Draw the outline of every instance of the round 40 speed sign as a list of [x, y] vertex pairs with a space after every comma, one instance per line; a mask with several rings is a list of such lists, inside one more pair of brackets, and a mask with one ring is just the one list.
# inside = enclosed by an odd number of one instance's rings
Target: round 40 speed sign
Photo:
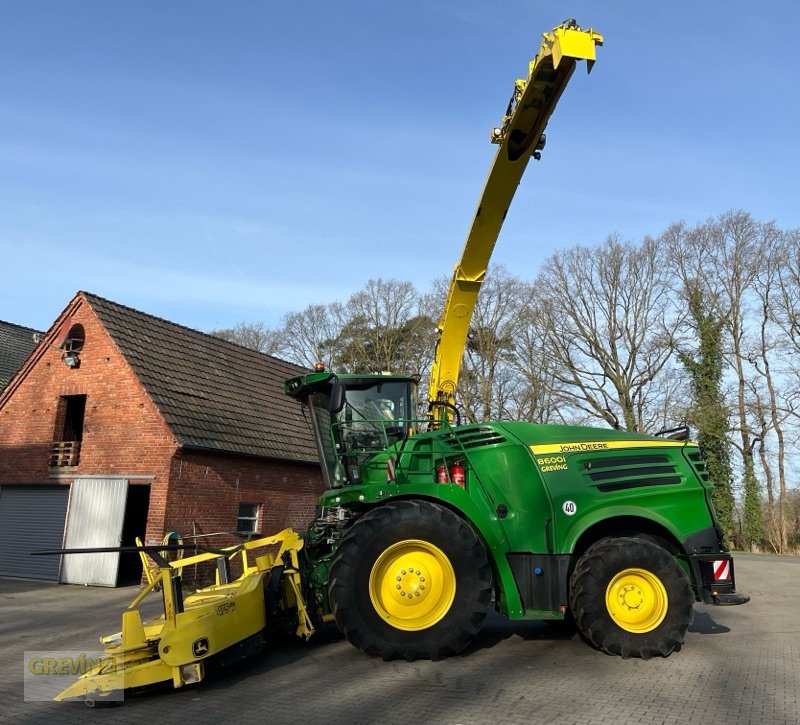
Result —
[[568, 500], [563, 503], [562, 507], [562, 511], [568, 516], [572, 516], [578, 511], [575, 502]]

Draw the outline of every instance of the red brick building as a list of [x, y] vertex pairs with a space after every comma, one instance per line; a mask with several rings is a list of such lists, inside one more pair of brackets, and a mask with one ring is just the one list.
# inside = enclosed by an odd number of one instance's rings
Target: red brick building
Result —
[[[138, 579], [142, 571], [136, 556], [111, 554], [32, 557], [29, 551], [46, 548], [127, 545], [138, 536], [150, 543], [159, 543], [166, 532], [175, 531], [185, 536], [236, 531], [276, 532], [286, 526], [305, 527], [312, 518], [322, 484], [312, 435], [296, 403], [282, 393], [283, 380], [302, 371], [297, 366], [80, 291], [44, 336], [38, 346], [0, 394], [0, 575], [108, 585]], [[211, 539], [212, 544], [230, 543], [231, 539]]]

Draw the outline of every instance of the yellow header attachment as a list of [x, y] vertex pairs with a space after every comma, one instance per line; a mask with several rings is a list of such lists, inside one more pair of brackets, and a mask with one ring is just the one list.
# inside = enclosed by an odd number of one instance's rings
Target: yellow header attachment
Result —
[[[545, 33], [538, 53], [530, 63], [527, 79], [517, 80], [501, 126], [492, 130], [491, 141], [499, 146], [483, 190], [460, 260], [456, 266], [438, 329], [438, 338], [429, 389], [429, 402], [454, 405], [461, 362], [478, 292], [483, 282], [493, 249], [512, 199], [531, 156], [538, 159], [545, 142], [544, 130], [578, 62], [585, 59], [589, 71], [596, 60], [596, 46], [603, 43], [602, 35], [591, 30], [582, 30], [574, 20], [568, 20], [549, 33]], [[444, 405], [435, 416], [440, 420], [451, 415]]]

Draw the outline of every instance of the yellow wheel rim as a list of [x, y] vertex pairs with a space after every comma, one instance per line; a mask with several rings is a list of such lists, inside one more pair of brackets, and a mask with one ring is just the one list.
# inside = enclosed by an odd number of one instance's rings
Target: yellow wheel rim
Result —
[[606, 607], [613, 620], [624, 630], [634, 633], [645, 633], [653, 630], [661, 624], [668, 612], [668, 597], [665, 587], [657, 576], [647, 570], [636, 568], [629, 568], [620, 572], [611, 579], [606, 591]]
[[380, 617], [395, 628], [408, 631], [418, 631], [433, 626], [447, 614], [454, 600], [456, 587], [455, 573], [449, 559], [441, 549], [428, 542], [420, 540], [403, 540], [391, 546], [381, 553], [371, 571], [369, 579], [369, 593], [373, 606]]

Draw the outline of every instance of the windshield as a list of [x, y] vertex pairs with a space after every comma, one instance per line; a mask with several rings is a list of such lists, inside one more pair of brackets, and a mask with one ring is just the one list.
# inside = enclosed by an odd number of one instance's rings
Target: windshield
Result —
[[330, 394], [315, 391], [309, 400], [319, 454], [323, 464], [323, 473], [328, 487], [337, 487], [350, 483], [358, 483], [361, 479], [360, 466], [379, 452], [404, 439], [413, 432], [414, 398], [415, 384], [407, 380], [395, 381], [363, 380], [358, 382], [345, 380], [346, 389], [343, 404], [339, 411], [330, 413]]

